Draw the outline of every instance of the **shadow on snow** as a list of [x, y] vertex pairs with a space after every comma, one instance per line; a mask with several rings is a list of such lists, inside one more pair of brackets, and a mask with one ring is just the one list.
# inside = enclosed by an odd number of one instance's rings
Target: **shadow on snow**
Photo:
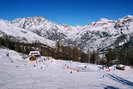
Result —
[[119, 88], [111, 86], [108, 86], [104, 87], [104, 89], [119, 89]]
[[[124, 85], [128, 85], [133, 87], [133, 82], [127, 80], [121, 77], [118, 76], [116, 75], [107, 74], [107, 77], [108, 77], [118, 82], [124, 84]], [[113, 88], [105, 88], [105, 89], [113, 89]], [[115, 88], [114, 89], [115, 89]]]

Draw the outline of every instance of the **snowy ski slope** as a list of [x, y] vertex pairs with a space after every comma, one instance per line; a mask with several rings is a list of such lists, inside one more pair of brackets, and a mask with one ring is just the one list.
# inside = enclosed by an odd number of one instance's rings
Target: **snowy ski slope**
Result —
[[23, 59], [23, 57], [24, 55], [11, 50], [4, 49], [0, 49], [0, 89], [133, 89], [133, 69], [127, 66], [125, 71], [116, 70], [112, 67], [111, 71], [109, 72], [99, 69], [97, 65], [82, 63], [68, 61], [56, 60], [52, 58], [49, 58], [49, 60], [47, 60], [48, 58], [47, 57], [43, 57], [39, 58], [37, 62], [31, 62], [26, 58], [27, 59]]

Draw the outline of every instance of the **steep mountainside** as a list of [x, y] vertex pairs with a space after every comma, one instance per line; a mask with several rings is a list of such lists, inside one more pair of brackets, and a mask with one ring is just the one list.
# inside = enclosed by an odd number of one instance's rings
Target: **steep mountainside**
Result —
[[54, 42], [50, 40], [45, 38], [38, 35], [37, 34], [25, 29], [20, 28], [16, 26], [15, 26], [9, 22], [8, 21], [0, 20], [0, 37], [5, 37], [6, 35], [10, 37], [10, 39], [21, 42], [30, 43], [38, 42], [44, 44], [51, 46], [51, 47], [55, 46], [55, 42]]
[[103, 50], [109, 47], [113, 48], [116, 47], [121, 46], [126, 43], [130, 41], [133, 35], [133, 16], [127, 16], [123, 18], [115, 21], [106, 19], [101, 19], [100, 21], [84, 26], [84, 28], [78, 33], [75, 35], [77, 36], [75, 40], [78, 46], [79, 46], [84, 49], [90, 48], [95, 49]]
[[117, 20], [111, 20], [104, 18], [96, 22], [92, 22], [92, 23], [81, 27], [81, 26], [74, 27], [66, 25], [60, 24], [56, 24], [42, 17], [38, 16], [39, 17], [35, 17], [19, 18], [12, 21], [8, 21], [0, 20], [0, 32], [1, 36], [4, 34], [6, 34], [13, 37], [17, 40], [21, 41], [32, 42], [36, 41], [49, 45], [55, 45], [56, 42], [59, 41], [64, 45], [72, 45], [80, 47], [82, 50], [87, 51], [88, 49], [91, 50], [96, 50], [98, 49], [100, 51], [106, 50], [108, 48], [112, 48], [121, 46], [130, 42], [132, 42], [133, 32], [133, 16], [127, 16]]

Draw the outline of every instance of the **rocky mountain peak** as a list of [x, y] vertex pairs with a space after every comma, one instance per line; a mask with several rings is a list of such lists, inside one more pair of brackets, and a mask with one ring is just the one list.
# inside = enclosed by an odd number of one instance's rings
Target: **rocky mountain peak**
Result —
[[[55, 42], [55, 43], [60, 40], [63, 40], [64, 45], [75, 45], [84, 50], [88, 50], [88, 49], [92, 50], [97, 49], [101, 50], [106, 49], [111, 47], [112, 48], [116, 46], [116, 45], [119, 46], [119, 44], [123, 44], [122, 45], [130, 41], [130, 38], [133, 37], [133, 16], [131, 16], [129, 15], [117, 20], [112, 20], [105, 18], [103, 18], [96, 22], [94, 22], [88, 25], [82, 26], [75, 26], [77, 27], [61, 24], [56, 24], [40, 16], [31, 17], [21, 18], [16, 19], [12, 21], [11, 22], [10, 27], [9, 25], [6, 21], [4, 21], [6, 25], [4, 27], [2, 23], [0, 26], [0, 35], [4, 32], [6, 34], [7, 34], [11, 31], [15, 32], [15, 30], [20, 31], [20, 33], [24, 35], [23, 38], [27, 39], [24, 34], [29, 34], [31, 33], [35, 35], [34, 37], [35, 37], [39, 38], [35, 40], [38, 40], [43, 39], [43, 38], [51, 41], [51, 42]], [[9, 34], [15, 37], [16, 33], [15, 35], [12, 35], [11, 33]], [[7, 32], [4, 30], [6, 27]], [[35, 38], [34, 39], [31, 38], [33, 41]], [[7, 27], [8, 25], [9, 27]], [[47, 43], [49, 43], [48, 41]], [[16, 38], [17, 40], [17, 37]]]

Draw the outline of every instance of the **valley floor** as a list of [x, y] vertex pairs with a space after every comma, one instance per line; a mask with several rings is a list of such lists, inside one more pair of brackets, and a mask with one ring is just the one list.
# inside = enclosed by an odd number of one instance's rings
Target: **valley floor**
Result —
[[28, 60], [23, 58], [24, 55], [17, 53], [17, 52], [5, 49], [0, 49], [0, 89], [133, 89], [133, 69], [127, 66], [125, 71], [123, 71], [117, 70], [112, 67], [111, 71], [107, 71], [99, 69], [97, 65], [88, 64], [75, 62], [58, 60], [55, 60], [51, 58], [50, 57], [48, 61], [46, 57], [42, 57], [36, 62], [31, 62]]

